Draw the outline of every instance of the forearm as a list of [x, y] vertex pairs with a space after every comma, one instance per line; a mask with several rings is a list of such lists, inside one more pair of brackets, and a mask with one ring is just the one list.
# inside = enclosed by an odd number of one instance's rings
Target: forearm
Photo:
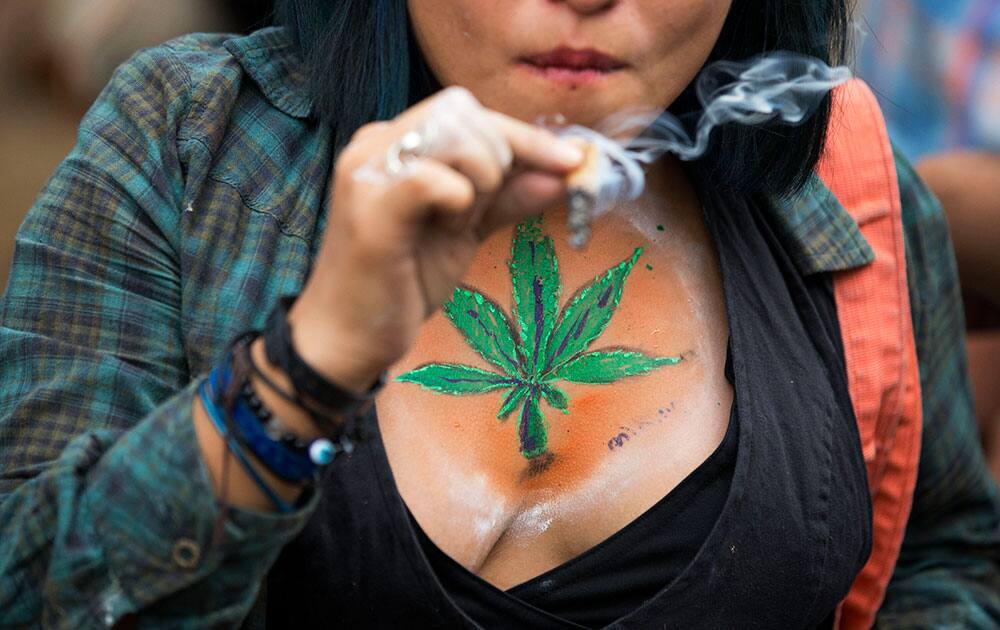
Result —
[[[208, 415], [200, 397], [195, 397], [192, 406], [192, 416], [199, 447], [211, 477], [215, 494], [229, 504], [238, 507], [262, 510], [274, 509], [272, 503], [259, 486], [242, 466], [233, 461], [234, 457]], [[321, 433], [306, 412], [277, 393], [257, 375], [251, 375], [251, 385], [263, 404], [290, 432], [307, 441], [321, 437]], [[282, 501], [292, 505], [300, 498], [304, 487], [283, 481], [248, 452], [247, 458], [256, 473]], [[258, 337], [250, 346], [250, 353], [253, 363], [270, 381], [288, 394], [294, 391], [293, 383], [280, 369], [269, 362], [266, 356], [263, 339]], [[337, 382], [358, 394], [366, 391], [368, 385], [376, 379], [367, 372], [359, 373], [346, 364], [335, 371]], [[301, 348], [303, 343], [297, 340], [296, 345]]]
[[253, 602], [258, 586], [280, 550], [302, 528], [316, 500], [292, 514], [284, 515], [234, 508], [221, 513], [197, 444], [191, 412], [195, 392], [194, 383], [126, 432], [96, 431], [77, 437], [44, 473], [18, 487], [0, 503], [0, 626], [53, 622], [80, 628], [103, 623], [106, 615], [115, 620], [128, 613], [138, 613], [144, 621], [189, 619], [208, 624], [236, 624]]

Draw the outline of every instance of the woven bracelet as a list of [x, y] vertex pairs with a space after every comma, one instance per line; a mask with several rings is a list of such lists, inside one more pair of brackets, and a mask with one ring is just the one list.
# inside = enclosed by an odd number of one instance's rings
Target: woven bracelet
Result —
[[385, 373], [381, 374], [377, 382], [364, 394], [359, 396], [328, 380], [305, 362], [294, 347], [291, 328], [288, 322], [288, 310], [297, 298], [293, 295], [279, 299], [268, 320], [264, 336], [265, 351], [268, 361], [283, 371], [292, 383], [298, 399], [304, 407], [325, 411], [332, 425], [318, 427], [325, 432], [333, 428], [338, 433], [355, 427], [358, 419], [367, 414], [374, 401], [374, 397], [385, 383]]

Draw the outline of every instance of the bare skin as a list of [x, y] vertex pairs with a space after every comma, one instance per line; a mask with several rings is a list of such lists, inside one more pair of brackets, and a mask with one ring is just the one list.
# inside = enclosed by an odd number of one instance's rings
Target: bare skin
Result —
[[[666, 108], [702, 68], [728, 13], [729, 3], [704, 0], [516, 0], [410, 0], [411, 16], [419, 43], [433, 72], [445, 84], [467, 87], [437, 96], [389, 122], [363, 128], [339, 158], [335, 171], [330, 221], [317, 265], [290, 317], [296, 343], [306, 360], [331, 379], [361, 392], [386, 368], [392, 376], [434, 360], [475, 364], [476, 357], [438, 311], [460, 282], [488, 293], [508, 308], [511, 225], [544, 211], [543, 229], [555, 240], [565, 297], [641, 245], [646, 252], [629, 277], [621, 304], [599, 345], [624, 346], [659, 355], [685, 355], [684, 363], [610, 385], [573, 385], [568, 416], [547, 409], [554, 460], [544, 471], [527, 479], [511, 426], [496, 421], [496, 396], [440, 397], [407, 383], [390, 383], [376, 403], [392, 470], [402, 496], [430, 537], [447, 553], [498, 586], [509, 587], [557, 565], [610, 536], [663, 497], [717, 448], [727, 425], [733, 394], [723, 375], [728, 330], [716, 260], [692, 187], [679, 163], [664, 161], [651, 170], [647, 194], [598, 220], [592, 244], [583, 252], [566, 249], [563, 178], [581, 158], [529, 122], [560, 112], [568, 121], [592, 125], [625, 107]], [[422, 124], [442, 99], [466, 120], [476, 139], [420, 158], [410, 176], [379, 186], [355, 176], [358, 170], [382, 159], [391, 143]], [[524, 58], [562, 46], [580, 50], [598, 49], [621, 62], [615, 70], [601, 74], [549, 73], [526, 67]], [[221, 478], [222, 450], [196, 402], [199, 440], [214, 478]], [[267, 509], [262, 497], [233, 465], [229, 495], [237, 504]], [[311, 431], [301, 413], [265, 393], [265, 402], [303, 434]], [[623, 432], [632, 432], [619, 449], [607, 444]], [[286, 498], [294, 498], [296, 488], [281, 488]]]
[[[665, 168], [657, 192], [673, 197], [669, 210], [662, 205], [621, 207], [598, 220], [593, 241], [583, 252], [568, 248], [565, 214], [559, 209], [546, 214], [542, 229], [553, 238], [564, 288], [563, 303], [598, 274], [629, 256], [638, 244], [645, 249], [626, 281], [621, 302], [607, 330], [593, 345], [593, 349], [621, 346], [659, 356], [684, 355], [682, 363], [608, 384], [560, 383], [570, 399], [567, 415], [543, 403], [548, 429], [550, 462], [538, 473], [518, 450], [516, 416], [502, 422], [495, 419], [500, 394], [455, 397], [420, 389], [412, 383], [391, 382], [376, 401], [380, 425], [396, 483], [410, 510], [431, 539], [451, 557], [502, 589], [519, 584], [580, 554], [616, 532], [667, 494], [717, 447], [727, 428], [733, 393], [724, 375], [728, 328], [714, 250], [703, 225], [697, 200], [678, 173]], [[490, 369], [440, 312], [427, 322], [410, 351], [392, 368], [392, 375], [443, 359]], [[511, 282], [505, 261], [510, 257], [511, 228], [496, 233], [482, 245], [463, 280], [511, 311]]]

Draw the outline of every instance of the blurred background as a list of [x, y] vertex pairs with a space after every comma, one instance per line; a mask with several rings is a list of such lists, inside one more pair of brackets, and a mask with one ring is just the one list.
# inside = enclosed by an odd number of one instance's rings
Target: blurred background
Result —
[[[967, 345], [982, 439], [995, 475], [1000, 482], [1000, 185], [1000, 0], [859, 0], [856, 70], [878, 93], [893, 138], [942, 201], [952, 230], [963, 287], [969, 331]], [[138, 49], [193, 31], [249, 32], [270, 23], [271, 0], [0, 0], [0, 223], [0, 292], [6, 285], [15, 231], [42, 185], [73, 144], [77, 123], [116, 67]]]
[[75, 142], [75, 131], [81, 117], [111, 76], [115, 68], [140, 48], [156, 45], [181, 34], [198, 31], [248, 32], [269, 23], [272, 0], [0, 0], [0, 191], [0, 292], [6, 287], [14, 233], [44, 182]]

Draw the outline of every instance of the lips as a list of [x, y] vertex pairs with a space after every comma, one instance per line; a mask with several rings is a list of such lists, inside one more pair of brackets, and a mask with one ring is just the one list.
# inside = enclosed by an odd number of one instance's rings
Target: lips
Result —
[[560, 47], [545, 53], [534, 55], [524, 58], [524, 62], [540, 69], [563, 70], [581, 72], [612, 72], [626, 67], [625, 63], [609, 55], [595, 49], [576, 49], [565, 47]]

